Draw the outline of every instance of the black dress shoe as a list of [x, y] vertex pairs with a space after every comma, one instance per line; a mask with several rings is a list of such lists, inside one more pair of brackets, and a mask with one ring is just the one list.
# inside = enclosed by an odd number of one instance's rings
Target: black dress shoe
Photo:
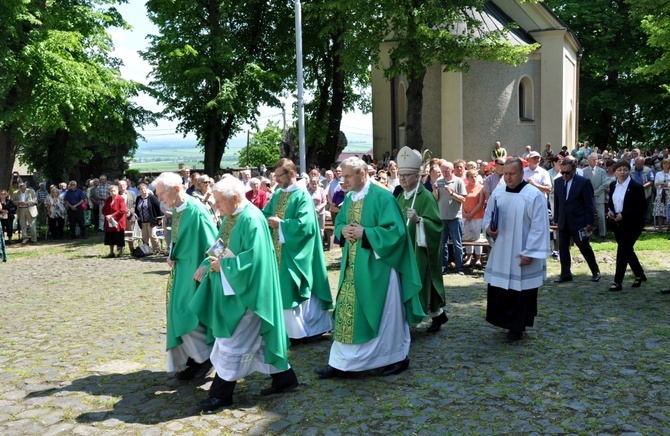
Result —
[[597, 272], [593, 274], [592, 279], [593, 282], [598, 282], [601, 278], [601, 273], [599, 272]]
[[395, 363], [387, 366], [381, 371], [381, 376], [388, 376], [398, 374], [408, 369], [410, 361], [411, 360], [407, 357], [401, 361]]
[[670, 288], [665, 288], [667, 289], [663, 289], [659, 291], [662, 294], [670, 294]]
[[508, 342], [513, 342], [518, 341], [522, 339], [523, 333], [521, 332], [516, 332], [509, 330], [511, 331], [508, 331], [506, 338]]
[[561, 277], [553, 282], [557, 283], [561, 283], [573, 281], [573, 277], [571, 276], [567, 277]]
[[221, 408], [226, 407], [232, 406], [233, 402], [232, 397], [227, 399], [223, 399], [215, 397], [209, 397], [199, 403], [201, 410], [206, 412], [213, 411]]
[[266, 396], [283, 393], [295, 390], [299, 384], [296, 375], [291, 367], [289, 370], [274, 374], [271, 374], [273, 381], [271, 387], [261, 390], [261, 395]]
[[202, 378], [206, 377], [212, 368], [212, 364], [209, 358], [207, 360], [201, 363], [194, 363], [189, 366], [184, 370], [176, 373], [175, 377], [179, 380], [184, 381]]
[[442, 325], [447, 323], [448, 322], [448, 318], [445, 312], [444, 312], [438, 316], [432, 318], [432, 323], [426, 330], [431, 333], [435, 333], [439, 331]]
[[615, 292], [617, 291], [621, 291], [622, 289], [622, 285], [620, 284], [614, 283], [609, 287], [609, 291]]
[[324, 366], [324, 367], [316, 369], [315, 372], [319, 377], [324, 379], [331, 378], [344, 378], [348, 377], [348, 372], [344, 371], [334, 368], [329, 365]]

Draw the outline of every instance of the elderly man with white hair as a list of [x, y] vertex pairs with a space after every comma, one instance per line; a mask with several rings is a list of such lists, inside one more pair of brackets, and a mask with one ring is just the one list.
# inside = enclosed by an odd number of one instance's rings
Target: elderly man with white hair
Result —
[[210, 256], [203, 261], [193, 278], [201, 283], [189, 306], [203, 324], [212, 330], [215, 340], [210, 359], [217, 373], [209, 391], [209, 398], [199, 403], [203, 411], [211, 411], [231, 405], [236, 381], [254, 372], [272, 375], [272, 386], [261, 391], [261, 395], [279, 394], [295, 389], [298, 385], [298, 380], [287, 359], [288, 342], [283, 313], [279, 277], [271, 235], [264, 215], [245, 198], [245, 189], [242, 182], [231, 176], [227, 176], [213, 186], [213, 194], [223, 222], [218, 236], [228, 250], [220, 256]]
[[334, 315], [333, 343], [328, 364], [314, 372], [322, 378], [347, 377], [353, 372], [380, 369], [380, 375], [385, 376], [401, 373], [409, 367], [410, 323], [418, 323], [425, 316], [419, 297], [422, 285], [410, 237], [400, 205], [388, 190], [370, 182], [368, 177], [367, 166], [363, 160], [353, 157], [342, 161], [343, 190], [349, 191], [335, 222], [335, 234], [344, 243], [336, 304]]
[[210, 213], [200, 201], [186, 194], [182, 179], [178, 174], [166, 172], [159, 175], [153, 183], [158, 197], [172, 212], [171, 240], [167, 262], [172, 270], [168, 279], [167, 294], [167, 366], [168, 372], [177, 371], [176, 377], [180, 380], [188, 380], [205, 376], [211, 368], [210, 360], [211, 346], [208, 342], [208, 331], [199, 321], [197, 315], [189, 309], [188, 305], [196, 291], [197, 283], [192, 279], [200, 264], [203, 255], [215, 242], [217, 232]]

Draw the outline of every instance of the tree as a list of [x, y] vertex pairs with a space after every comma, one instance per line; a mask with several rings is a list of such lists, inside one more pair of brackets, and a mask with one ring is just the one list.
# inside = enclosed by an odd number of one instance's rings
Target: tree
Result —
[[370, 97], [366, 92], [370, 79], [370, 66], [372, 62], [372, 53], [377, 50], [381, 41], [380, 35], [381, 17], [373, 11], [373, 2], [357, 2], [349, 0], [313, 0], [305, 2], [303, 9], [303, 53], [305, 88], [309, 90], [313, 98], [305, 104], [306, 123], [306, 146], [308, 167], [314, 162], [320, 167], [330, 167], [342, 150], [340, 135], [342, 115], [357, 107], [365, 111], [370, 111]]
[[[0, 5], [0, 57], [3, 61], [3, 73], [0, 77], [0, 184], [9, 183], [13, 164], [26, 148], [21, 160], [35, 170], [41, 165], [39, 148], [31, 152], [30, 145], [52, 143], [54, 152], [49, 159], [50, 163], [63, 162], [62, 168], [70, 175], [73, 165], [90, 157], [88, 153], [82, 152], [81, 141], [69, 141], [73, 137], [94, 136], [98, 134], [90, 131], [99, 117], [122, 117], [129, 112], [113, 112], [114, 108], [129, 108], [128, 98], [139, 90], [138, 85], [121, 78], [119, 71], [120, 62], [109, 55], [113, 47], [107, 28], [128, 26], [113, 6], [117, 0], [80, 0], [75, 3], [64, 0], [29, 2], [21, 0], [3, 0]], [[132, 125], [125, 124], [132, 147], [137, 136]], [[101, 130], [105, 130], [107, 124], [99, 123]], [[145, 112], [140, 120], [147, 120]]]
[[221, 159], [229, 139], [246, 123], [254, 124], [260, 105], [279, 106], [277, 95], [283, 91], [287, 78], [294, 70], [295, 52], [291, 43], [294, 29], [292, 3], [287, 0], [268, 1], [264, 0], [240, 1], [196, 0], [192, 1], [148, 0], [147, 5], [149, 17], [159, 29], [159, 35], [150, 35], [150, 48], [141, 54], [153, 66], [151, 87], [157, 100], [165, 106], [164, 116], [179, 120], [178, 132], [195, 134], [204, 150], [204, 171], [213, 175], [219, 170]]
[[239, 153], [238, 158], [238, 167], [248, 166], [253, 167], [259, 167], [260, 165], [273, 166], [280, 158], [279, 144], [281, 143], [283, 136], [282, 130], [278, 123], [271, 122], [262, 130], [256, 130], [251, 137], [249, 145], [242, 148]]
[[[648, 36], [647, 43], [649, 46], [657, 48], [661, 50], [660, 56], [654, 60], [649, 64], [638, 69], [640, 73], [660, 76], [670, 72], [670, 16], [667, 11], [670, 10], [670, 1], [666, 0], [637, 0], [633, 1], [629, 0], [628, 3], [631, 8], [631, 12], [635, 18], [640, 21], [642, 30]], [[666, 75], [663, 86], [670, 93], [670, 81]]]
[[423, 102], [423, 83], [426, 69], [438, 61], [445, 71], [468, 71], [469, 67], [468, 60], [475, 59], [502, 62], [512, 65], [517, 65], [526, 61], [529, 54], [536, 49], [536, 45], [520, 46], [508, 41], [505, 36], [509, 29], [489, 30], [475, 18], [475, 12], [482, 12], [485, 0], [457, 0], [446, 2], [442, 0], [380, 0], [378, 10], [378, 14], [387, 25], [382, 34], [396, 44], [390, 49], [391, 66], [383, 67], [385, 76], [390, 79], [404, 74], [409, 84], [406, 91], [407, 103], [407, 144], [416, 149], [423, 148], [421, 125]]
[[547, 2], [575, 33], [584, 48], [584, 54], [580, 66], [580, 140], [589, 140], [602, 150], [636, 146], [647, 147], [660, 146], [670, 138], [670, 110], [660, 85], [664, 82], [658, 77], [641, 74], [642, 70], [659, 58], [659, 49], [646, 45], [646, 37], [640, 26], [640, 15], [633, 14], [626, 0], [593, 0], [588, 2], [578, 1], [547, 0]]

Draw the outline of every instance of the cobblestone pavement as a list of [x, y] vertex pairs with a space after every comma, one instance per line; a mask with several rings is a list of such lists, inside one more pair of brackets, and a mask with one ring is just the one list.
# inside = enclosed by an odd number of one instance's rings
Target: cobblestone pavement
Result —
[[[449, 322], [438, 335], [412, 329], [411, 366], [405, 374], [384, 378], [367, 376], [346, 380], [319, 380], [312, 370], [327, 363], [330, 339], [290, 348], [290, 360], [302, 385], [297, 392], [263, 399], [258, 392], [271, 381], [258, 374], [237, 383], [234, 409], [203, 415], [198, 412], [197, 402], [205, 397], [210, 380], [190, 383], [178, 382], [165, 371], [165, 284], [168, 271], [163, 257], [102, 259], [107, 250], [99, 236], [86, 241], [9, 247], [9, 263], [0, 266], [0, 435], [109, 434], [170, 435], [268, 434], [333, 435], [366, 434], [572, 434], [653, 435], [670, 434], [670, 296], [658, 294], [658, 289], [669, 287], [670, 242], [660, 241], [658, 251], [641, 253], [649, 280], [639, 289], [631, 289], [629, 277], [623, 292], [612, 294], [606, 290], [614, 271], [613, 252], [596, 252], [604, 277], [600, 283], [590, 283], [585, 264], [577, 259], [574, 282], [558, 285], [550, 281], [540, 290], [538, 321], [521, 342], [505, 344], [505, 332], [485, 323], [485, 288], [480, 274], [445, 276]], [[339, 251], [328, 252], [332, 286], [336, 285]], [[558, 262], [549, 259], [550, 280], [558, 275]]]

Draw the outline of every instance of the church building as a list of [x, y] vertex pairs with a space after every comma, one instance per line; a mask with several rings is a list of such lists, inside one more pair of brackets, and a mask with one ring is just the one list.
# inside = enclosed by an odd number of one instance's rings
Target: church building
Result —
[[[500, 141], [510, 155], [522, 155], [527, 144], [540, 153], [547, 142], [551, 143], [553, 151], [558, 152], [564, 144], [571, 150], [578, 138], [579, 66], [582, 49], [574, 34], [543, 2], [525, 3], [518, 0], [491, 0], [486, 3], [482, 12], [475, 13], [486, 29], [500, 29], [513, 22], [518, 26], [508, 37], [517, 44], [531, 45], [538, 42], [541, 46], [531, 54], [527, 62], [515, 67], [488, 61], [470, 61], [469, 73], [444, 72], [442, 66], [437, 63], [427, 70], [423, 90], [422, 129], [423, 147], [431, 150], [433, 156], [451, 160], [462, 158], [469, 160], [489, 160], [495, 141]], [[379, 158], [384, 152], [405, 147], [405, 128], [407, 115], [406, 78], [399, 76], [390, 81], [383, 76], [383, 70], [375, 68], [372, 72], [373, 141], [375, 157]], [[389, 66], [390, 58], [388, 54], [393, 42], [389, 41], [382, 44], [381, 64]]]

